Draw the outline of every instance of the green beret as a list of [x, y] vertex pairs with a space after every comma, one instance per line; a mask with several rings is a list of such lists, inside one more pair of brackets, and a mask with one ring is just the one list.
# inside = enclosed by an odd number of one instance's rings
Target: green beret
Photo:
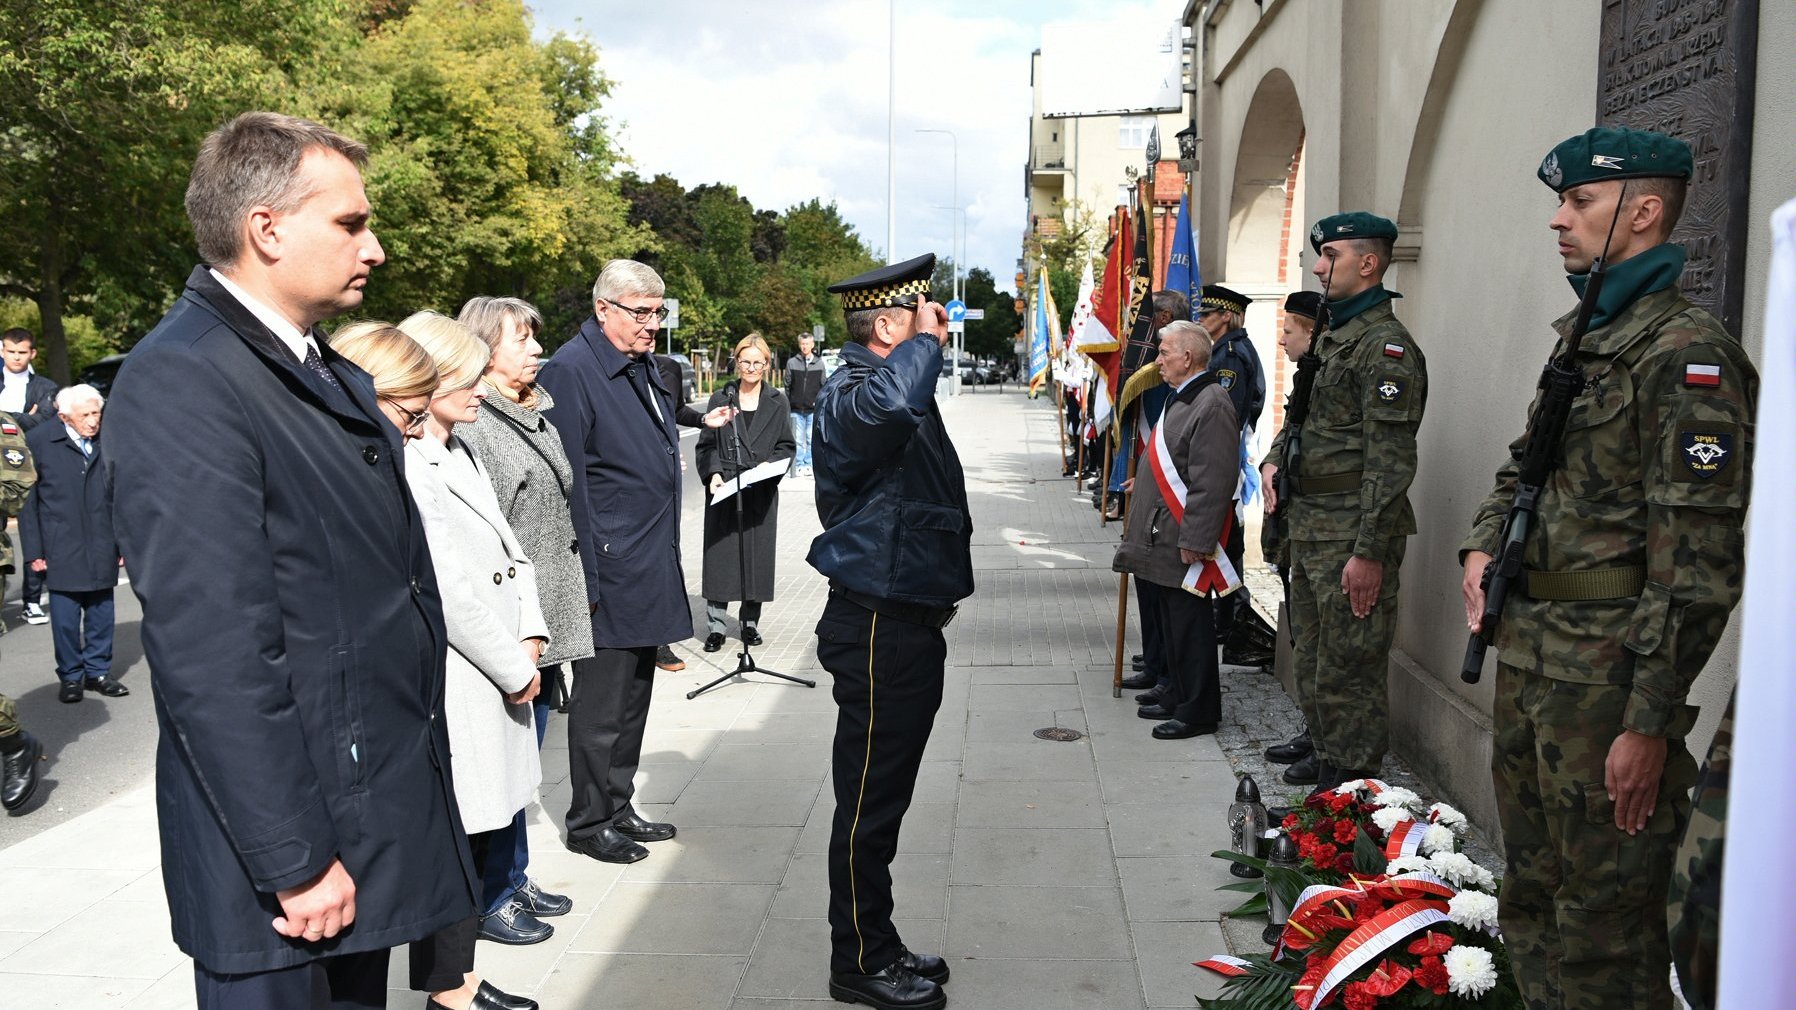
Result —
[[1314, 251], [1320, 253], [1321, 247], [1328, 242], [1344, 239], [1385, 238], [1395, 240], [1398, 236], [1397, 226], [1388, 219], [1366, 212], [1359, 211], [1333, 215], [1322, 219], [1315, 224], [1310, 233], [1310, 243]]
[[1691, 178], [1694, 158], [1689, 147], [1683, 140], [1652, 131], [1617, 127], [1592, 129], [1564, 141], [1548, 152], [1537, 170], [1538, 177], [1556, 193], [1591, 181], [1653, 177]]

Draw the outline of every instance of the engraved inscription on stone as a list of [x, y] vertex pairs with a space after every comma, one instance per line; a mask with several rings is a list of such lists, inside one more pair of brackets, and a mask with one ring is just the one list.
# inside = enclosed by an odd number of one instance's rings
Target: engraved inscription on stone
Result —
[[1680, 284], [1689, 299], [1718, 316], [1730, 331], [1739, 334], [1746, 248], [1746, 216], [1759, 0], [1604, 0], [1599, 57], [1598, 122], [1603, 125], [1653, 129], [1679, 137], [1690, 144], [1695, 158], [1694, 174], [1684, 213], [1672, 238], [1685, 246], [1689, 257]]

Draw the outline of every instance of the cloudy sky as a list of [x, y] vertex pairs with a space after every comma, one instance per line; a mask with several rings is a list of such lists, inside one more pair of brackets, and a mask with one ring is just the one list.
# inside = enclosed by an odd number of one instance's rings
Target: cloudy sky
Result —
[[[706, 182], [732, 183], [759, 208], [781, 209], [814, 197], [834, 201], [876, 252], [887, 247], [887, 0], [740, 2], [736, 0], [661, 0], [627, 5], [576, 0], [529, 0], [540, 31], [580, 31], [598, 44], [602, 68], [617, 84], [604, 112], [620, 130], [623, 148], [640, 174], [670, 173], [688, 188]], [[1025, 223], [1024, 173], [1031, 106], [1029, 53], [1040, 45], [1043, 23], [1100, 19], [1149, 8], [1171, 22], [1183, 10], [1183, 0], [902, 0], [897, 11], [896, 249], [900, 257], [950, 252], [954, 198], [965, 208], [965, 262], [990, 269], [1003, 289], [1010, 287]], [[949, 137], [915, 129], [953, 130], [958, 146], [958, 195]]]

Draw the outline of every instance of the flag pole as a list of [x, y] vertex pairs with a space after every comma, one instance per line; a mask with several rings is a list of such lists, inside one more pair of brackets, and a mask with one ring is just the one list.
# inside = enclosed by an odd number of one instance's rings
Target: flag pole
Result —
[[1120, 698], [1122, 693], [1123, 665], [1125, 642], [1129, 574], [1125, 572], [1119, 575], [1119, 589], [1115, 637], [1112, 694], [1113, 698]]

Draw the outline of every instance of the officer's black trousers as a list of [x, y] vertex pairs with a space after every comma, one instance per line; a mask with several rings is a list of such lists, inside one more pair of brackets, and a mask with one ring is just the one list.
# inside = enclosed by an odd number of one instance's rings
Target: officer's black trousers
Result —
[[1212, 600], [1191, 593], [1179, 587], [1167, 587], [1138, 579], [1145, 624], [1150, 618], [1159, 625], [1173, 702], [1173, 718], [1191, 725], [1214, 727], [1220, 724], [1221, 706], [1218, 655], [1213, 623]]
[[[1240, 608], [1246, 605], [1248, 594], [1244, 587], [1232, 593], [1214, 598], [1212, 602], [1214, 617], [1214, 635], [1217, 642], [1225, 646], [1229, 644]], [[1243, 574], [1244, 548], [1244, 523], [1231, 515], [1229, 534], [1224, 545], [1224, 554], [1238, 576]]]
[[575, 661], [568, 716], [570, 782], [573, 796], [565, 822], [569, 840], [588, 838], [611, 824], [615, 817], [629, 813], [650, 703], [656, 647], [598, 649], [592, 658]]
[[1134, 581], [1136, 594], [1139, 625], [1141, 629], [1143, 672], [1154, 677], [1156, 687], [1170, 691], [1170, 678], [1166, 662], [1162, 630], [1158, 621], [1158, 615], [1149, 605], [1148, 600], [1155, 586], [1137, 577]]
[[819, 662], [834, 678], [833, 693], [838, 709], [832, 768], [836, 803], [829, 852], [831, 971], [868, 974], [884, 970], [898, 957], [903, 945], [893, 925], [890, 865], [896, 853], [902, 819], [911, 802], [916, 777], [943, 692], [944, 637], [942, 631], [879, 615], [832, 593], [817, 627]]

